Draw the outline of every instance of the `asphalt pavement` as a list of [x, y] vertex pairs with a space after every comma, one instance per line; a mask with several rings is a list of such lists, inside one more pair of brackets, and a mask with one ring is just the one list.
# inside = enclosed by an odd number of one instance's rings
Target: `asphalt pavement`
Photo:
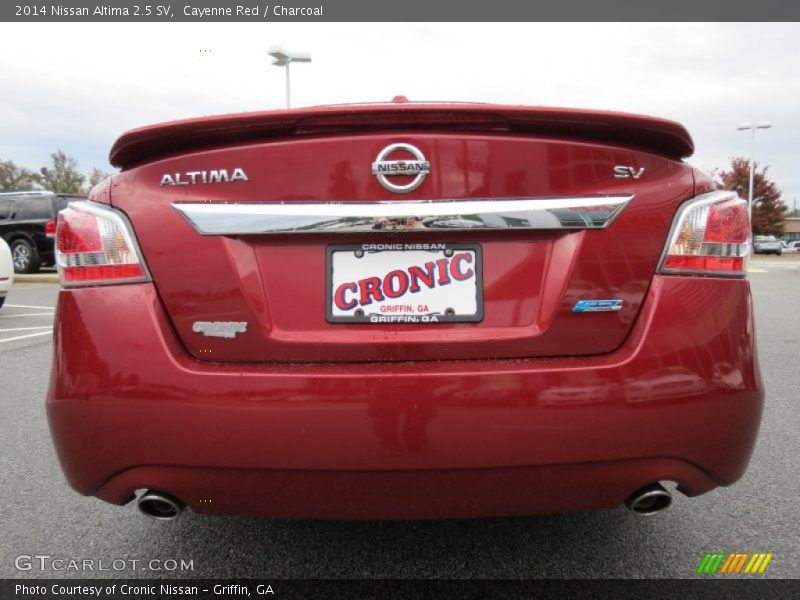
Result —
[[[57, 289], [54, 284], [23, 282], [14, 286], [0, 315], [0, 468], [3, 484], [0, 488], [0, 577], [347, 577], [618, 577], [622, 578], [691, 577], [706, 552], [767, 552], [775, 554], [764, 577], [800, 577], [800, 435], [800, 376], [800, 256], [779, 260], [757, 259], [750, 262], [750, 280], [754, 291], [760, 359], [767, 391], [766, 407], [759, 440], [748, 471], [739, 483], [690, 500], [677, 493], [672, 508], [652, 518], [640, 518], [623, 509], [549, 516], [469, 520], [398, 522], [304, 521], [227, 517], [202, 517], [188, 513], [175, 522], [155, 522], [140, 515], [133, 504], [119, 508], [75, 493], [65, 483], [52, 448], [43, 407], [52, 353], [50, 332]], [[55, 559], [90, 561], [93, 569], [74, 570], [66, 563], [51, 563]], [[26, 559], [38, 555], [51, 559]]]

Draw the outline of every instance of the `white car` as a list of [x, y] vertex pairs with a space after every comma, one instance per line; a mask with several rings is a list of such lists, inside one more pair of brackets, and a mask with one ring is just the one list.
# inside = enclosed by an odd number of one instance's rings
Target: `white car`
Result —
[[774, 254], [779, 256], [782, 254], [783, 248], [780, 241], [775, 236], [769, 235], [756, 235], [753, 239], [753, 254]]
[[800, 253], [800, 241], [791, 241], [793, 242], [788, 242], [786, 246], [783, 250], [784, 253]]
[[0, 238], [0, 308], [4, 304], [6, 296], [14, 281], [14, 268], [10, 248], [4, 239]]

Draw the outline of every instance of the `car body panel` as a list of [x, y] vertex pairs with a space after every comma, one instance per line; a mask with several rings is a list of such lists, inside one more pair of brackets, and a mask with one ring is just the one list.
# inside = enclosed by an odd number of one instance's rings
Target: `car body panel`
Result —
[[[684, 201], [715, 188], [711, 179], [681, 161], [694, 147], [683, 126], [664, 120], [609, 112], [485, 105], [396, 105], [302, 109], [195, 119], [137, 129], [122, 136], [112, 148], [111, 162], [124, 170], [93, 190], [91, 198], [125, 214], [151, 277], [141, 283], [71, 287], [59, 293], [54, 331], [54, 360], [45, 404], [56, 451], [68, 481], [76, 491], [122, 505], [143, 488], [174, 496], [198, 513], [317, 518], [435, 518], [530, 514], [616, 507], [637, 490], [659, 481], [672, 481], [689, 497], [732, 483], [744, 474], [758, 431], [765, 396], [757, 359], [750, 287], [740, 272], [735, 277], [658, 274], [658, 265], [674, 218]], [[432, 326], [403, 323], [334, 323], [326, 319], [326, 258], [331, 245], [400, 241], [459, 243], [483, 257], [483, 319]], [[182, 202], [199, 203], [241, 207], [360, 202], [369, 205], [522, 199], [530, 202], [597, 195], [634, 197], [603, 227], [562, 228], [559, 217], [550, 226], [486, 231], [410, 229], [279, 234], [243, 229], [209, 234], [175, 208]], [[398, 142], [415, 145], [431, 164], [422, 184], [399, 195], [380, 183], [370, 167], [383, 150]], [[201, 171], [240, 169], [247, 176], [212, 184]], [[606, 312], [573, 312], [578, 304], [622, 308]], [[475, 220], [456, 213], [459, 228]]]
[[[199, 360], [248, 362], [385, 361], [592, 355], [611, 351], [623, 342], [649, 285], [677, 205], [692, 195], [694, 180], [690, 168], [665, 158], [624, 148], [526, 136], [507, 137], [495, 135], [405, 132], [328, 136], [229, 147], [187, 154], [135, 167], [114, 177], [111, 203], [129, 216], [147, 256], [148, 266], [171, 320], [187, 350]], [[634, 196], [608, 228], [595, 230], [475, 231], [324, 233], [301, 235], [200, 235], [172, 205], [188, 202], [243, 203], [367, 202], [463, 199], [579, 197], [628, 194]], [[434, 324], [333, 324], [326, 322], [326, 247], [337, 244], [398, 242], [481, 244], [484, 318], [478, 323]], [[416, 145], [432, 163], [431, 173], [417, 190], [393, 198], [368, 169], [381, 149], [398, 140]], [[222, 169], [241, 168], [250, 179], [226, 184], [161, 185], [163, 175]], [[233, 340], [203, 336], [194, 329], [195, 322], [247, 322], [247, 331]], [[600, 298], [622, 299], [622, 310], [582, 315], [571, 311], [578, 300]], [[614, 178], [614, 165], [629, 164], [646, 171], [639, 181]], [[298, 177], [282, 176], [297, 171]]]
[[11, 256], [10, 248], [4, 239], [0, 238], [0, 299], [4, 299], [14, 283], [14, 268]]
[[167, 122], [138, 128], [124, 133], [113, 145], [109, 158], [111, 164], [124, 169], [165, 157], [206, 148], [220, 147], [262, 140], [276, 140], [334, 133], [338, 135], [358, 132], [412, 129], [417, 131], [504, 132], [508, 135], [538, 135], [634, 148], [674, 159], [686, 158], [693, 153], [694, 145], [691, 136], [681, 124], [666, 119], [620, 112], [536, 106], [517, 106], [464, 103], [376, 103], [368, 104], [313, 107], [211, 116]]
[[152, 466], [135, 467], [113, 477], [94, 492], [96, 497], [119, 506], [133, 499], [132, 490], [145, 481], [155, 489], [170, 489], [178, 497], [188, 499], [187, 504], [194, 513], [209, 515], [234, 514], [261, 517], [332, 519], [422, 519], [467, 518], [561, 513], [587, 510], [610, 509], [620, 506], [631, 492], [655, 480], [680, 480], [680, 491], [691, 498], [714, 489], [718, 485], [707, 473], [684, 461], [656, 458], [573, 464], [481, 469], [452, 469], [401, 471], [263, 470]]
[[[71, 484], [83, 494], [93, 493], [118, 475], [127, 483], [115, 498], [129, 499], [134, 489], [154, 485], [145, 477], [119, 475], [136, 468], [156, 468], [160, 482], [168, 483], [171, 468], [182, 482], [196, 468], [195, 483], [202, 488], [203, 469], [272, 473], [287, 470], [312, 485], [316, 472], [407, 472], [406, 482], [422, 471], [565, 466], [646, 459], [666, 459], [685, 466], [672, 470], [643, 471], [641, 478], [681, 480], [689, 465], [717, 484], [730, 484], [741, 476], [753, 446], [762, 408], [763, 391], [754, 350], [754, 334], [748, 282], [741, 280], [656, 276], [634, 328], [624, 345], [613, 354], [588, 358], [293, 365], [211, 365], [194, 360], [183, 351], [151, 284], [66, 290], [59, 293], [55, 334], [55, 366], [48, 393], [47, 408], [59, 458]], [[634, 388], [639, 381], [646, 385], [674, 365], [673, 383], [682, 394], [661, 394], [644, 403]], [[425, 510], [426, 489], [417, 487], [415, 516], [447, 516], [449, 506], [434, 503]], [[327, 515], [354, 516], [359, 507], [330, 506]], [[612, 496], [619, 499], [634, 491], [625, 477]], [[590, 386], [603, 393], [575, 395], [571, 389]], [[235, 502], [229, 498], [227, 508], [235, 512]], [[183, 498], [195, 509], [196, 499]], [[712, 301], [716, 311], [703, 309]], [[584, 489], [578, 480], [571, 489]]]

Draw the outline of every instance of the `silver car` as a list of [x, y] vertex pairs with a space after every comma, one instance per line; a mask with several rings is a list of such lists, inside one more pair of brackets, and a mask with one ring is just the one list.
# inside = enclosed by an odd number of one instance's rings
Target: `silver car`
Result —
[[753, 248], [754, 254], [769, 254], [782, 255], [782, 243], [774, 236], [769, 236], [759, 235], [754, 237], [753, 244]]

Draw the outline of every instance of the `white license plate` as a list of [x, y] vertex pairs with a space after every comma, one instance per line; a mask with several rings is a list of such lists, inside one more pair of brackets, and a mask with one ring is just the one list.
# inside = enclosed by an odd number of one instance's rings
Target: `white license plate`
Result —
[[326, 317], [330, 323], [425, 323], [480, 322], [483, 316], [482, 264], [481, 247], [477, 244], [397, 243], [392, 242], [329, 246], [327, 250]]

